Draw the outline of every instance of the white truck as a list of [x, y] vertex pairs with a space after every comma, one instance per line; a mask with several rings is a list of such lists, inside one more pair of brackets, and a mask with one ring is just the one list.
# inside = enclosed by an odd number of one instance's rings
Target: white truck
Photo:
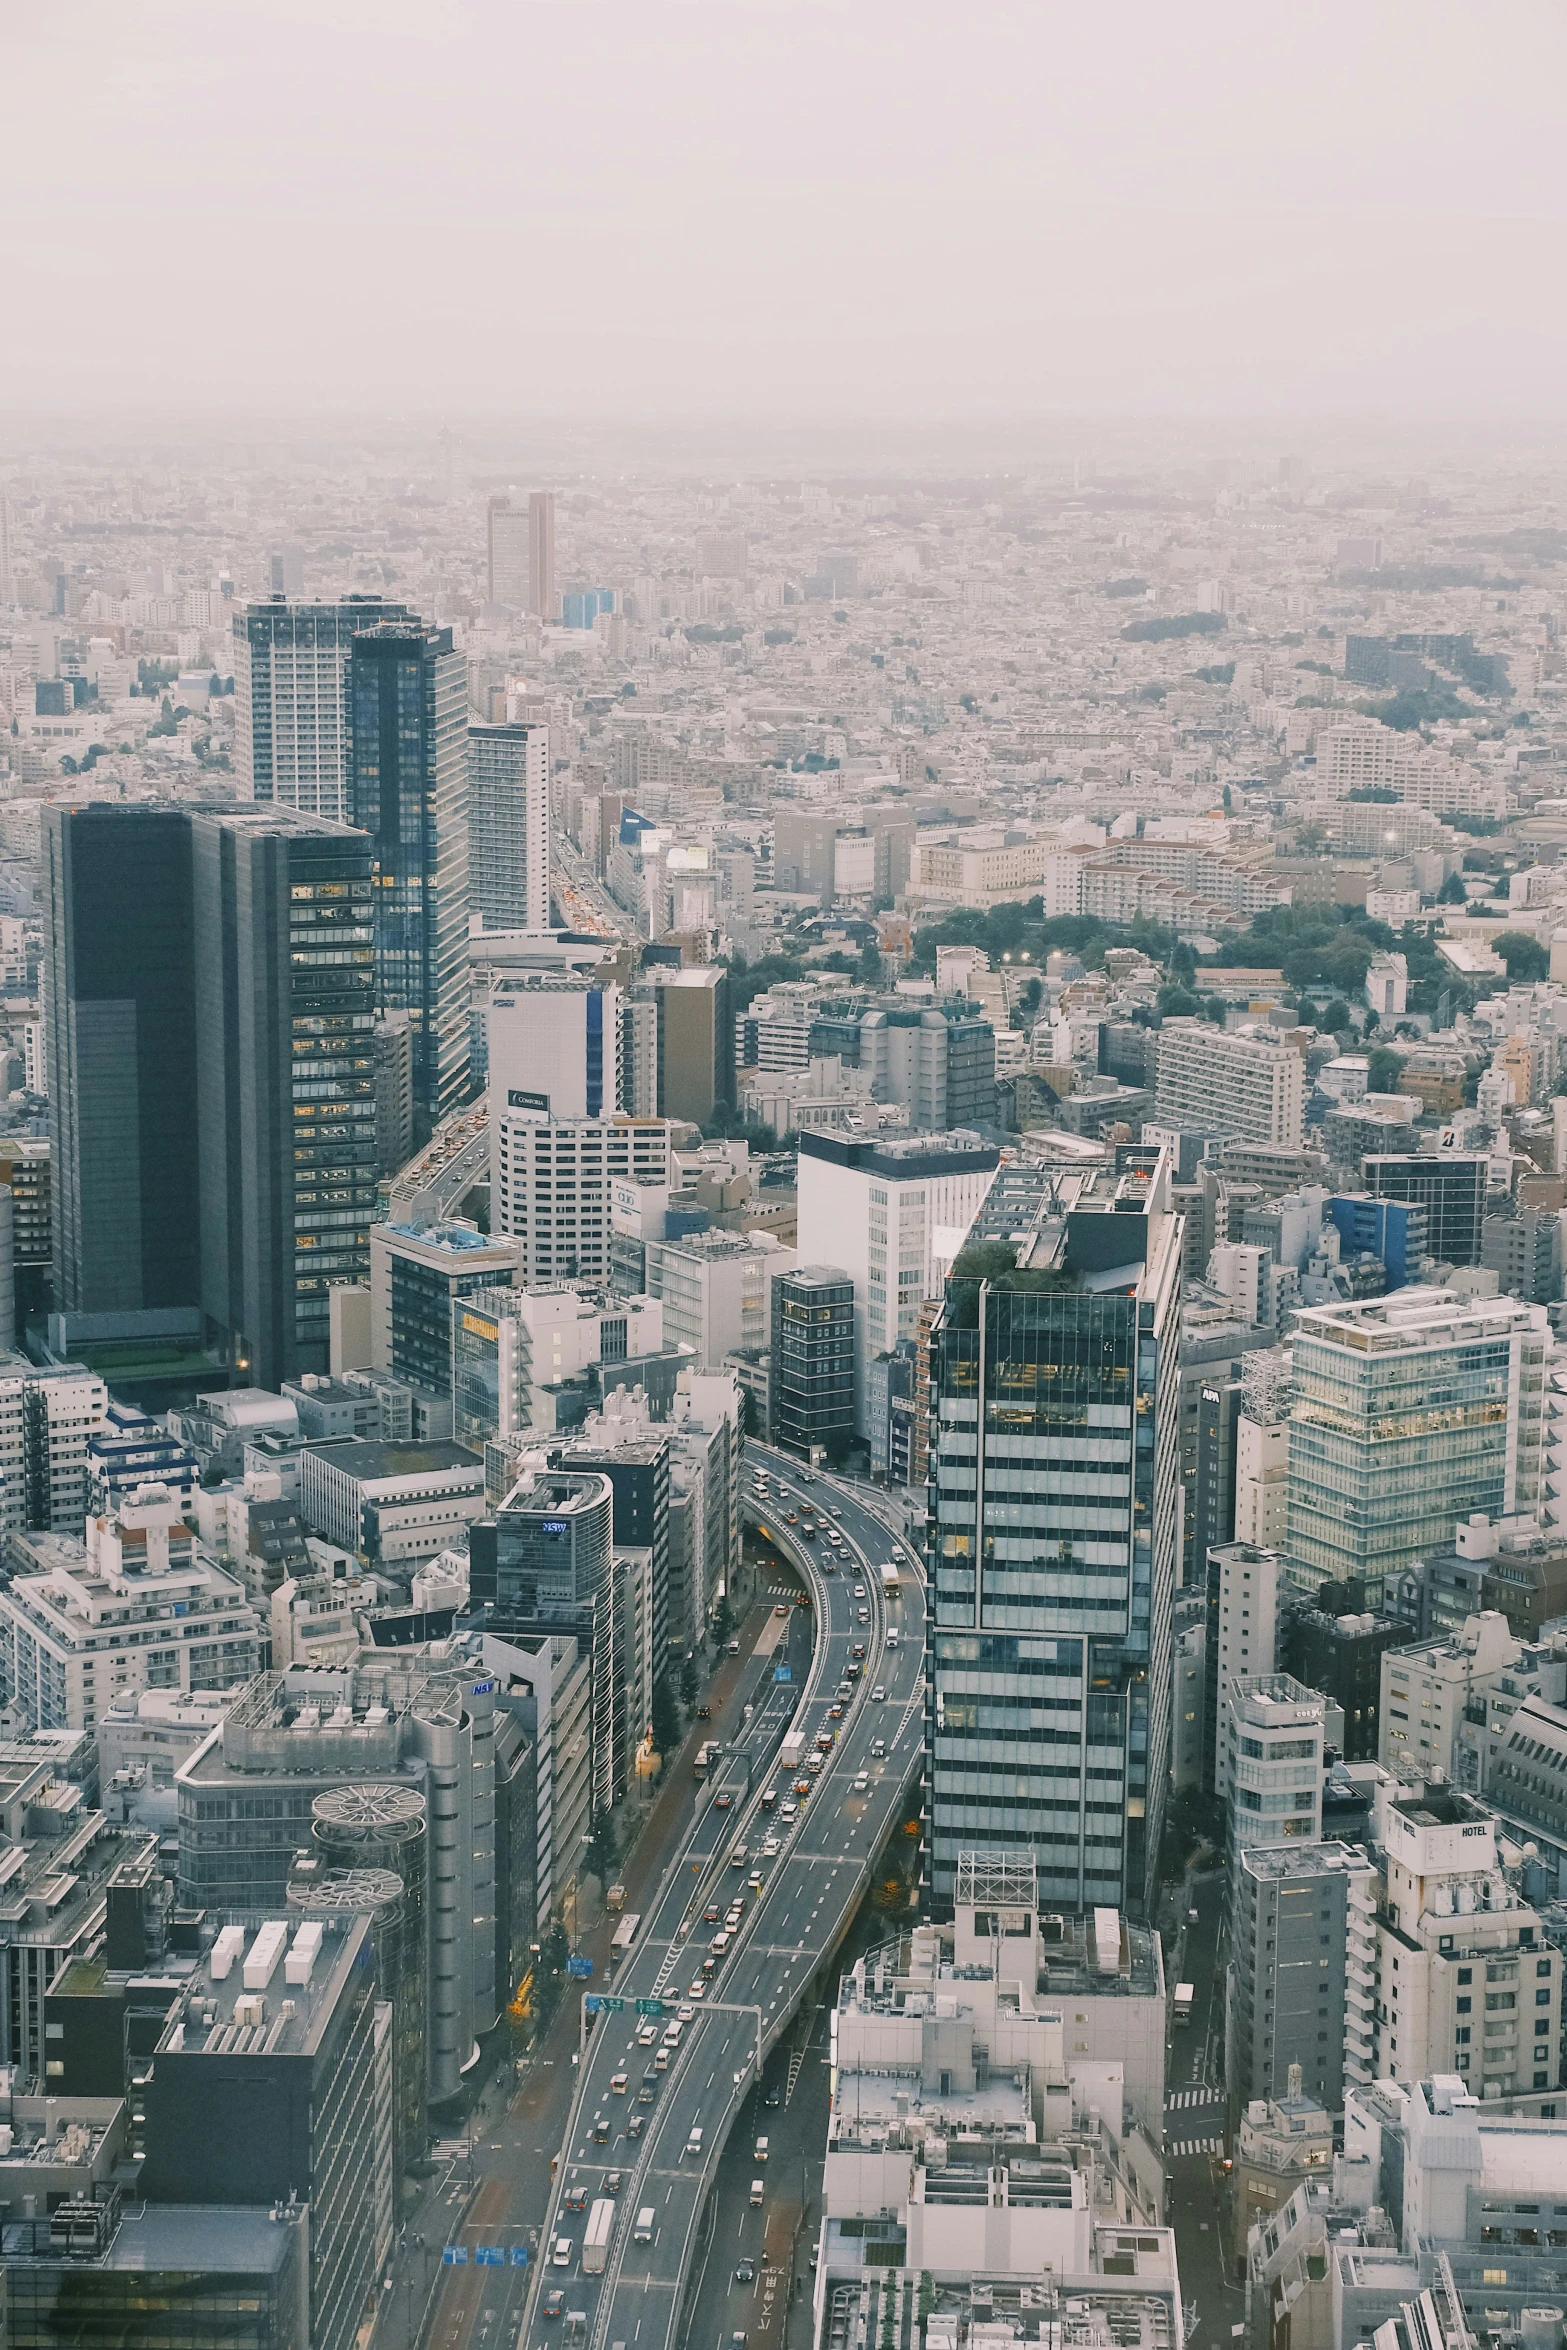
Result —
[[1178, 1983], [1175, 1988], [1173, 2018], [1176, 2028], [1185, 2028], [1191, 2025], [1194, 2000], [1194, 1986], [1189, 1983]]
[[791, 1730], [784, 1735], [780, 1751], [780, 1760], [783, 1768], [788, 1771], [797, 1769], [805, 1751], [806, 1741], [804, 1732]]
[[593, 2201], [582, 2246], [581, 2264], [584, 2275], [601, 2275], [606, 2269], [616, 2207], [613, 2199], [605, 2197]]

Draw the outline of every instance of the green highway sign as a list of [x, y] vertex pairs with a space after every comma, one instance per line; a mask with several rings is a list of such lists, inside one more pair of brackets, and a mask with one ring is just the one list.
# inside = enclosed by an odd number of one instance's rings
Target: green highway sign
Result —
[[602, 2011], [614, 2013], [622, 2012], [627, 2004], [623, 1997], [611, 1995], [600, 1995], [598, 2002], [599, 2007]]
[[636, 2002], [636, 2011], [639, 2015], [652, 2016], [661, 2016], [664, 2012], [664, 2001], [659, 1998], [639, 1998]]

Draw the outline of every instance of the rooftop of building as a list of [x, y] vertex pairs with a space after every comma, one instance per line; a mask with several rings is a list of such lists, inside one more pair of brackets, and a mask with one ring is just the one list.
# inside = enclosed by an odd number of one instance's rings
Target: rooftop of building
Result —
[[67, 2263], [74, 2273], [82, 2269], [155, 2275], [274, 2275], [284, 2267], [299, 2224], [298, 2218], [274, 2213], [264, 2206], [192, 2205], [140, 2203], [127, 2209], [107, 2207], [99, 2229], [103, 2241], [95, 2247], [79, 2223], [70, 2234], [61, 2220], [13, 2221], [0, 2228], [0, 2263]]
[[8, 1942], [58, 1950], [67, 1945], [103, 1902], [109, 1880], [127, 1862], [140, 1869], [154, 1854], [156, 1838], [138, 1829], [114, 1826], [99, 1812], [82, 1808], [78, 1789], [61, 1786], [51, 1790], [48, 1805], [29, 1808], [23, 1841], [0, 1843], [0, 1929]]
[[954, 2148], [966, 2138], [982, 2139], [988, 2146], [998, 2139], [1033, 2145], [1026, 2067], [992, 2071], [983, 2083], [942, 2093], [924, 2085], [918, 2060], [901, 2067], [879, 2066], [864, 2071], [848, 2064], [839, 2068], [831, 2128], [831, 2143], [874, 2147], [898, 2141], [899, 2135], [934, 2135]]
[[1359, 1849], [1338, 1841], [1297, 1841], [1244, 1848], [1237, 1857], [1241, 1870], [1255, 1879], [1273, 1882], [1313, 1879], [1329, 1874], [1359, 1871], [1369, 1873], [1372, 1864]]
[[483, 1457], [449, 1439], [409, 1440], [343, 1439], [304, 1444], [301, 1450], [362, 1485], [467, 1470], [482, 1481]]
[[812, 1131], [801, 1132], [798, 1138], [801, 1157], [822, 1159], [836, 1165], [899, 1182], [923, 1180], [949, 1173], [983, 1173], [1000, 1166], [1000, 1150], [969, 1129], [956, 1129], [903, 1138], [852, 1140]]
[[237, 1431], [298, 1425], [294, 1404], [280, 1394], [257, 1387], [241, 1387], [203, 1393], [196, 1398], [195, 1408], [207, 1417], [216, 1420]]
[[1547, 1334], [1544, 1309], [1529, 1307], [1513, 1296], [1461, 1297], [1454, 1290], [1416, 1285], [1375, 1298], [1299, 1309], [1294, 1339], [1334, 1344], [1368, 1354], [1484, 1340], [1523, 1323], [1538, 1326], [1542, 1342]]
[[197, 1959], [157, 2043], [154, 2061], [183, 2056], [308, 2055], [315, 2049], [357, 1964], [368, 1928], [358, 1915], [332, 1915], [307, 1920], [255, 1918], [221, 1926]]
[[487, 1254], [499, 1261], [510, 1262], [518, 1256], [518, 1244], [510, 1238], [488, 1236], [462, 1218], [429, 1223], [389, 1221], [373, 1230], [401, 1242], [412, 1243], [439, 1256], [471, 1256]]

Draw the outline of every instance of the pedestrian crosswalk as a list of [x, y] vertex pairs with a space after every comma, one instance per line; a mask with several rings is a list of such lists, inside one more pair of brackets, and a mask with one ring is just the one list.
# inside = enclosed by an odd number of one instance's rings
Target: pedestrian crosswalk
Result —
[[1176, 2157], [1205, 2154], [1222, 2153], [1224, 2142], [1221, 2136], [1216, 2136], [1170, 2141], [1166, 2150], [1169, 2156]]
[[1166, 2110], [1220, 2103], [1220, 2093], [1204, 2084], [1175, 2090], [1167, 2094], [1165, 2101]]

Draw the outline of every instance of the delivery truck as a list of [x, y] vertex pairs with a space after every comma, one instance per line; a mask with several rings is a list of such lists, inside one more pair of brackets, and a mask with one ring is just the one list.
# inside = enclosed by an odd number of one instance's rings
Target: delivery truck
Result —
[[585, 2275], [603, 2274], [606, 2268], [616, 2206], [613, 2199], [605, 2197], [595, 2200], [591, 2207], [582, 2250], [582, 2270]]

